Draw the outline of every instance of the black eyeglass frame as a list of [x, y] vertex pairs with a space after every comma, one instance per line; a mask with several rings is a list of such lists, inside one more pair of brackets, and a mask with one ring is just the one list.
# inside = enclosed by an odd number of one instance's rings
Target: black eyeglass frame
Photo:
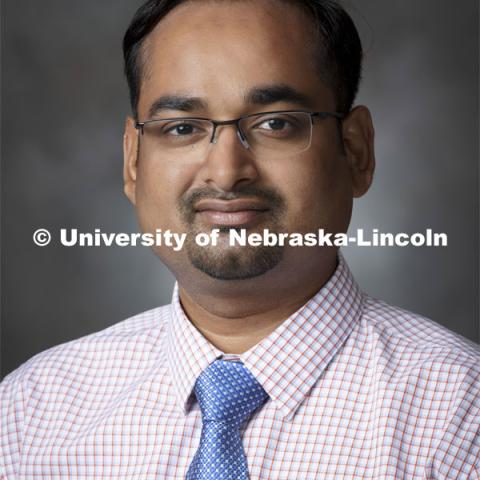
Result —
[[332, 117], [337, 119], [338, 121], [342, 121], [346, 115], [338, 112], [329, 112], [323, 111], [313, 112], [302, 110], [283, 110], [279, 111], [271, 111], [255, 113], [242, 116], [236, 119], [228, 120], [215, 120], [203, 117], [179, 117], [156, 119], [149, 120], [142, 122], [136, 122], [135, 127], [143, 136], [144, 132], [144, 126], [153, 123], [167, 121], [198, 120], [210, 122], [213, 126], [213, 131], [210, 139], [210, 143], [214, 142], [216, 131], [218, 126], [229, 125], [235, 125], [240, 139], [243, 145], [247, 148], [249, 147], [246, 137], [240, 126], [240, 122], [246, 119], [263, 115], [299, 113], [309, 114], [312, 127], [313, 125], [313, 119], [316, 117], [323, 119]]

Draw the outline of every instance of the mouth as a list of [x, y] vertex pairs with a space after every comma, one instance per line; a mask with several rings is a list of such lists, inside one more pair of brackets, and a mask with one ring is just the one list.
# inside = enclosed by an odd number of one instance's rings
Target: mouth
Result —
[[238, 228], [244, 226], [244, 227], [251, 226], [255, 223], [259, 222], [269, 209], [265, 204], [257, 200], [242, 198], [243, 199], [225, 200], [202, 199], [195, 206], [195, 211], [203, 221], [213, 226]]

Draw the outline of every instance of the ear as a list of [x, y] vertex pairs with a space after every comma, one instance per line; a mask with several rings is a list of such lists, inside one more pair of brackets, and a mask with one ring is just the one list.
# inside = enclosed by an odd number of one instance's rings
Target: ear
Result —
[[125, 129], [123, 139], [123, 143], [124, 165], [123, 170], [124, 188], [124, 192], [133, 205], [135, 205], [135, 190], [137, 174], [138, 148], [138, 131], [135, 127], [135, 120], [131, 117], [127, 117], [125, 124]]
[[345, 152], [351, 173], [353, 192], [353, 196], [356, 198], [363, 196], [368, 190], [372, 182], [375, 167], [374, 144], [374, 130], [370, 112], [366, 106], [357, 106], [344, 118], [342, 128]]

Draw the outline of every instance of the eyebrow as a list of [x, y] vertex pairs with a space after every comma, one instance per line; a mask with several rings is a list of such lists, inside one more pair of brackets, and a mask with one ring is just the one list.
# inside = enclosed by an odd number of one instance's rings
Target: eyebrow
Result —
[[153, 102], [149, 109], [149, 116], [152, 117], [160, 112], [164, 110], [177, 110], [186, 112], [190, 112], [201, 109], [206, 109], [207, 103], [203, 100], [201, 98], [178, 95], [167, 95], [159, 98]]
[[[285, 102], [294, 103], [303, 106], [311, 105], [312, 101], [309, 96], [285, 84], [275, 84], [252, 88], [245, 96], [246, 103], [250, 105], [267, 105], [279, 102]], [[153, 102], [149, 109], [149, 118], [165, 110], [174, 110], [186, 112], [192, 112], [203, 109], [207, 109], [208, 105], [206, 101], [201, 98], [184, 95], [166, 95], [159, 98]]]
[[245, 98], [247, 103], [253, 105], [267, 105], [278, 102], [284, 102], [295, 103], [303, 106], [310, 105], [312, 101], [309, 96], [285, 84], [275, 84], [273, 85], [269, 85], [258, 87], [256, 87], [249, 91]]

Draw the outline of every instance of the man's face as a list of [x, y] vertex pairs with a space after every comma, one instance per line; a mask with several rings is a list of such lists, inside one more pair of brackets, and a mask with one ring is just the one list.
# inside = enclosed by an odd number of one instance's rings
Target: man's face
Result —
[[[315, 249], [229, 246], [227, 240], [229, 228], [245, 228], [250, 233], [268, 229], [274, 233], [315, 232], [321, 228], [333, 233], [346, 231], [350, 219], [353, 194], [351, 166], [342, 148], [336, 119], [315, 120], [311, 145], [306, 151], [289, 154], [258, 156], [242, 145], [233, 125], [218, 127], [216, 139], [199, 157], [189, 151], [166, 152], [154, 147], [146, 135], [138, 134], [129, 120], [126, 131], [126, 193], [135, 205], [142, 230], [149, 232], [159, 229], [188, 234], [187, 246], [179, 253], [167, 247], [156, 247], [156, 252], [179, 279], [193, 274], [226, 280], [265, 277], [271, 279], [275, 271], [284, 274], [290, 270], [304, 268], [305, 262], [315, 265], [315, 257], [321, 258], [321, 249]], [[138, 108], [139, 121], [186, 116], [226, 120], [264, 111], [297, 110], [335, 112], [336, 104], [332, 92], [321, 82], [308, 23], [303, 13], [293, 6], [273, 0], [230, 2], [186, 2], [170, 12], [149, 36], [144, 45], [145, 64]], [[197, 233], [210, 231], [219, 227], [222, 232], [219, 244], [214, 247], [199, 247], [193, 240]], [[161, 107], [153, 111], [151, 106], [160, 100]]]

